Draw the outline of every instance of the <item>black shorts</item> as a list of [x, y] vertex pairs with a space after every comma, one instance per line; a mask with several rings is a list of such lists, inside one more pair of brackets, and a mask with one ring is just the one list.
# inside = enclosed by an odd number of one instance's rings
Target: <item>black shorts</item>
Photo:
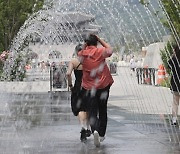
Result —
[[86, 111], [86, 107], [84, 102], [82, 100], [82, 96], [83, 96], [81, 91], [76, 89], [77, 90], [73, 89], [72, 88], [71, 95], [71, 108], [74, 115], [77, 116], [80, 111]]
[[[110, 86], [108, 86], [102, 89], [94, 90], [94, 92], [91, 90], [87, 90], [83, 88], [82, 88], [80, 93], [81, 93], [80, 95], [81, 97], [84, 111], [88, 112], [92, 112], [90, 111], [94, 110], [94, 106], [96, 109], [98, 105], [100, 102], [106, 102], [106, 104], [109, 96], [109, 92]], [[101, 95], [102, 97], [105, 92], [105, 96], [101, 98]]]

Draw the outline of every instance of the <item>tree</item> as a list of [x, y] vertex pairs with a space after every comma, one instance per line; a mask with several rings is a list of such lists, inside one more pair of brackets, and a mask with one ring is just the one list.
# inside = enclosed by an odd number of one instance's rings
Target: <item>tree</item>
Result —
[[[173, 52], [173, 48], [177, 43], [180, 47], [180, 42], [179, 38], [180, 34], [180, 5], [179, 0], [159, 0], [159, 5], [160, 3], [161, 7], [163, 10], [166, 17], [166, 19], [162, 19], [161, 21], [165, 27], [169, 28], [170, 31], [173, 39], [167, 43], [165, 49], [163, 50], [161, 50], [161, 58], [168, 74], [170, 74], [171, 73], [169, 68], [168, 65], [168, 60], [172, 54]], [[149, 3], [144, 0], [140, 0], [140, 3], [146, 6], [147, 8]], [[168, 80], [164, 82], [167, 83], [165, 84], [169, 83], [169, 80]], [[171, 86], [169, 84], [165, 86], [167, 87]], [[153, 14], [157, 15], [158, 11], [155, 13]]]
[[162, 51], [160, 52], [162, 60], [168, 74], [170, 74], [170, 69], [168, 67], [168, 63], [167, 62], [169, 58], [170, 58], [173, 53], [173, 48], [174, 44], [173, 46], [172, 42], [168, 42], [164, 50], [160, 50]]
[[11, 68], [10, 76], [9, 80], [11, 81], [15, 81], [13, 80], [18, 81], [23, 81], [23, 80], [25, 77], [26, 70], [25, 69], [25, 65], [26, 64], [22, 63], [24, 58], [21, 54], [18, 54], [18, 57], [14, 60], [14, 64], [12, 70]]
[[41, 9], [44, 3], [44, 0], [0, 0], [0, 53], [5, 50], [8, 50], [9, 46], [10, 46], [11, 42], [19, 30], [19, 29], [24, 23], [31, 14], [38, 11], [40, 9]]
[[[180, 8], [180, 5], [179, 0], [158, 0], [161, 7], [166, 17], [167, 18], [162, 18], [161, 20], [164, 26], [170, 29], [174, 37], [175, 36], [180, 36], [180, 10], [179, 12]], [[140, 0], [140, 3], [144, 5], [144, 6], [149, 8], [149, 9], [152, 13], [153, 14], [156, 16], [158, 16], [159, 11], [157, 10], [154, 12], [153, 13], [151, 9], [150, 9], [148, 0]]]
[[164, 11], [167, 18], [167, 20], [165, 20], [163, 24], [170, 29], [171, 29], [171, 33], [172, 32], [174, 37], [179, 36], [180, 36], [180, 5], [179, 0], [160, 0], [162, 1], [162, 5], [163, 11]]
[[[44, 0], [0, 0], [0, 54], [4, 51], [8, 51], [8, 50], [10, 47], [12, 41], [17, 34], [20, 28], [28, 18], [30, 15], [36, 12], [40, 9], [41, 9], [44, 3]], [[13, 69], [11, 72], [11, 80], [14, 80], [18, 74], [19, 78], [18, 80], [23, 80], [23, 78], [25, 75], [25, 71], [21, 71], [23, 72], [21, 73], [17, 70], [19, 70], [21, 66], [19, 66], [21, 59], [22, 61], [22, 56], [18, 55], [18, 56], [15, 60], [14, 65], [16, 65], [11, 68]], [[0, 76], [3, 73], [4, 61], [0, 60]]]
[[170, 70], [169, 70], [167, 62], [172, 53], [172, 49], [176, 44], [180, 43], [179, 41], [180, 31], [180, 5], [179, 0], [175, 0], [171, 1], [167, 0], [161, 0], [162, 8], [165, 13], [167, 20], [164, 20], [163, 24], [170, 29], [172, 34], [173, 40], [170, 42], [168, 42], [164, 50], [161, 51], [161, 57], [163, 61], [163, 63], [168, 73], [170, 74]]
[[[171, 42], [168, 42], [164, 50], [161, 51], [161, 57], [163, 61], [164, 65], [166, 68], [169, 73], [169, 71], [167, 66], [167, 62], [172, 52], [172, 48], [175, 44], [180, 43], [179, 41], [180, 31], [180, 5], [179, 0], [159, 0], [159, 3], [164, 12], [166, 18], [161, 19], [161, 21], [165, 27], [167, 27], [171, 32], [173, 38]], [[146, 0], [140, 0], [140, 3], [148, 7], [149, 2]], [[158, 11], [157, 11], [153, 14], [158, 15]]]

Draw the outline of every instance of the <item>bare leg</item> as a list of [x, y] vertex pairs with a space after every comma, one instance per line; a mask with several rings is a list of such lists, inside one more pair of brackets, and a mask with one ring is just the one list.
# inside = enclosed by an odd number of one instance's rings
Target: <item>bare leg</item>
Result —
[[173, 95], [173, 99], [172, 112], [173, 118], [173, 122], [176, 122], [178, 113], [178, 109], [179, 103], [180, 95], [174, 94]]
[[87, 129], [87, 120], [88, 122], [87, 117], [87, 113], [83, 111], [81, 111], [80, 113], [79, 111], [78, 118], [80, 123], [82, 127], [83, 128]]
[[88, 114], [86, 112], [82, 111], [80, 112], [79, 112], [78, 116], [80, 124], [81, 124], [82, 130], [81, 128], [81, 133], [80, 140], [82, 141], [86, 141], [87, 138], [85, 137], [89, 137], [91, 134], [91, 132], [89, 128], [90, 128], [88, 120]]

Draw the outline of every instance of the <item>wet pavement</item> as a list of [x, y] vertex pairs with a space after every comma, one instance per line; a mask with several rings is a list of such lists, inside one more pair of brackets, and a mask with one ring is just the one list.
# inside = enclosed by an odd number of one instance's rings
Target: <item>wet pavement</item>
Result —
[[89, 137], [86, 143], [80, 142], [80, 127], [77, 118], [72, 115], [70, 107], [70, 96], [69, 92], [57, 92], [52, 94], [47, 92], [23, 93], [5, 93], [1, 94], [0, 125], [0, 153], [5, 154], [153, 154], [180, 154], [180, 149], [179, 142], [180, 132], [179, 127], [171, 126], [169, 121], [170, 117], [171, 100], [171, 96], [168, 89], [164, 88], [146, 85], [138, 85], [136, 82], [136, 78], [129, 75], [128, 72], [129, 70], [125, 68], [118, 68], [118, 75], [114, 76], [115, 82], [111, 89], [111, 91], [108, 106], [108, 124], [106, 138], [99, 148], [96, 148], [93, 143], [93, 136]]

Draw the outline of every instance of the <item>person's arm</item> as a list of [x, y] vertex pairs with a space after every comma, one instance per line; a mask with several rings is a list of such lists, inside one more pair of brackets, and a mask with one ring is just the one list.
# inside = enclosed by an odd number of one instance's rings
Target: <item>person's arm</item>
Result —
[[105, 51], [103, 55], [105, 57], [110, 57], [112, 55], [113, 51], [110, 45], [104, 41], [104, 40], [100, 38], [96, 35], [97, 38], [99, 43], [105, 48]]
[[69, 63], [68, 69], [66, 74], [68, 82], [68, 88], [69, 86], [71, 90], [73, 88], [72, 81], [72, 76], [71, 76], [73, 69], [73, 63], [71, 60]]
[[82, 47], [82, 50], [85, 50], [87, 46], [87, 44], [85, 42]]
[[107, 48], [111, 48], [111, 46], [102, 39], [97, 36], [96, 36], [99, 42], [103, 47]]

